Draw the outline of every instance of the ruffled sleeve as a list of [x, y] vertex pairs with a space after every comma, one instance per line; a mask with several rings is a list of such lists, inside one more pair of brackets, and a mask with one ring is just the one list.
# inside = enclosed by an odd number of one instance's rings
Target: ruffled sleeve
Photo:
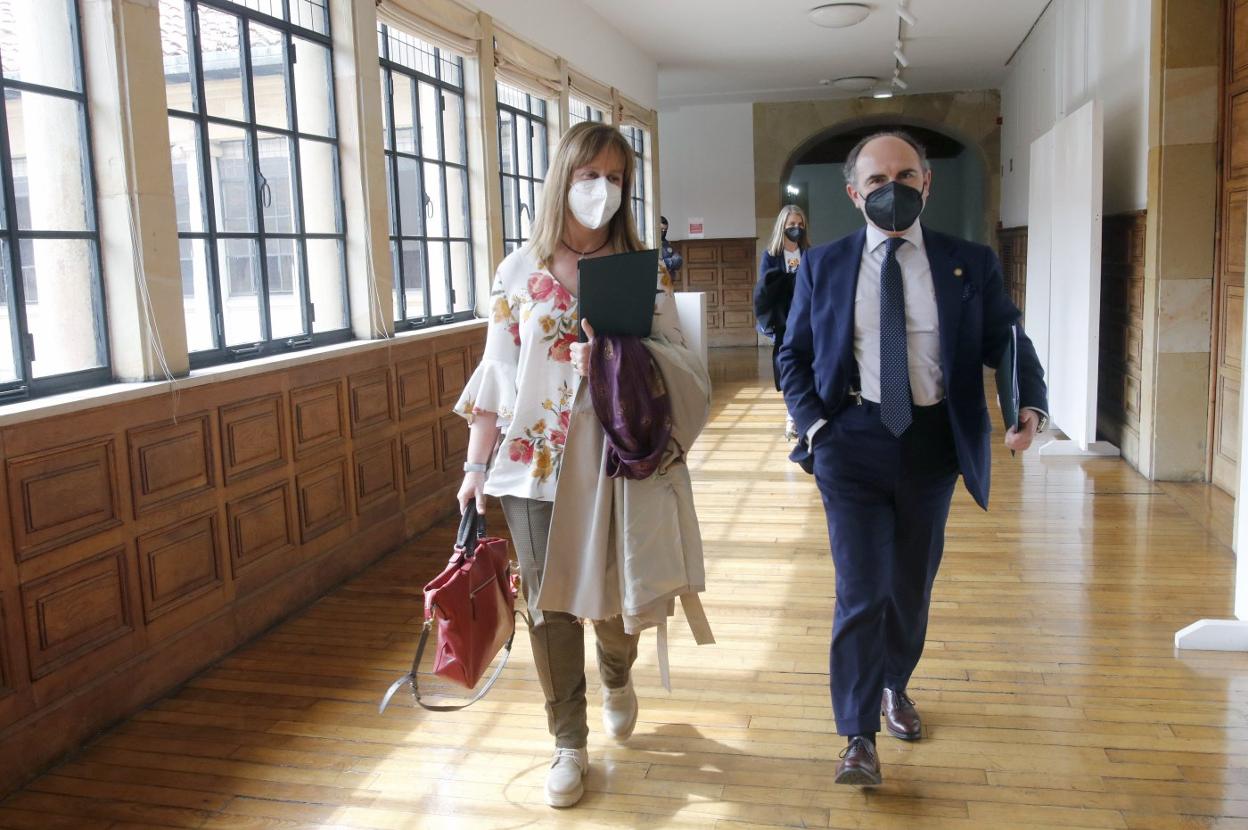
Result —
[[476, 414], [492, 412], [498, 415], [500, 429], [509, 425], [514, 415], [517, 393], [517, 370], [520, 351], [519, 321], [517, 314], [518, 298], [509, 292], [501, 267], [491, 291], [491, 314], [483, 357], [470, 378], [454, 408], [454, 412], [472, 423]]

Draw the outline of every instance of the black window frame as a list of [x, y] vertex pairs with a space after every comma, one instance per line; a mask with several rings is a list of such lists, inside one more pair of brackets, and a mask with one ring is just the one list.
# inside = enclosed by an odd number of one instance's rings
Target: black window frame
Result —
[[569, 104], [569, 127], [585, 121], [591, 121], [595, 123], [605, 123], [605, 111], [595, 107], [590, 102], [570, 95]]
[[[214, 344], [213, 348], [189, 352], [190, 367], [194, 369], [353, 340], [345, 259], [347, 217], [342, 192], [341, 161], [329, 10], [325, 8], [325, 34], [292, 21], [292, 0], [271, 0], [282, 5], [283, 19], [230, 0], [177, 0], [183, 4], [187, 42], [187, 71], [195, 110], [167, 109], [166, 116], [192, 122], [196, 135], [204, 231], [179, 231], [179, 240], [197, 240], [203, 244], [209, 288], [207, 292]], [[244, 121], [208, 114], [199, 21], [199, 9], [207, 8], [239, 18], [240, 64]], [[242, 131], [246, 144], [244, 155], [255, 181], [255, 231], [222, 231], [218, 226], [209, 128], [213, 125]], [[256, 291], [261, 340], [227, 346], [222, 298], [222, 268], [220, 242], [245, 241], [255, 247]], [[252, 64], [251, 23], [276, 30], [282, 37], [284, 79], [287, 98], [287, 127], [257, 123], [254, 68]], [[330, 136], [300, 132], [293, 65], [296, 59], [295, 37], [329, 49], [328, 90]], [[333, 151], [337, 232], [307, 232], [302, 179], [302, 141], [328, 145]], [[337, 241], [340, 253], [343, 328], [316, 333], [306, 245], [313, 240]], [[282, 257], [285, 246], [266, 246], [266, 241], [292, 241], [298, 261], [303, 334], [272, 338], [269, 260]], [[270, 188], [260, 169], [260, 138], [281, 137], [288, 142], [291, 173], [293, 232], [265, 231], [264, 191]]]
[[625, 124], [619, 128], [634, 151], [635, 161], [633, 192], [628, 194], [638, 236], [644, 242], [648, 241], [647, 232], [648, 225], [646, 208], [645, 153], [646, 130], [640, 126]]
[[[108, 333], [97, 203], [98, 196], [85, 72], [80, 0], [67, 0], [73, 5], [69, 20], [72, 29], [74, 72], [78, 89], [71, 90], [8, 78], [0, 73], [0, 177], [3, 181], [4, 228], [0, 232], [0, 239], [6, 243], [8, 256], [3, 268], [3, 289], [10, 315], [9, 333], [17, 378], [0, 384], [0, 404], [104, 385], [112, 382], [112, 357]], [[82, 152], [84, 208], [84, 223], [90, 230], [76, 231], [20, 230], [8, 113], [10, 95], [26, 92], [73, 101], [79, 106], [78, 139]], [[22, 243], [36, 240], [83, 240], [90, 246], [90, 286], [96, 326], [96, 350], [101, 366], [40, 378], [34, 377], [32, 365], [35, 359], [34, 339], [28, 327]]]
[[[509, 254], [528, 241], [528, 237], [523, 235], [523, 224], [521, 220], [524, 209], [528, 210], [530, 228], [535, 218], [538, 187], [544, 184], [550, 161], [549, 141], [550, 127], [548, 120], [549, 104], [546, 100], [519, 87], [500, 79], [496, 83], [498, 122], [500, 181], [503, 191], [511, 188], [515, 206], [515, 235], [509, 235], [513, 229], [508, 226], [506, 199], [502, 199], [504, 253]], [[528, 125], [528, 145], [530, 149], [530, 166], [528, 175], [521, 175], [518, 169], [511, 173], [503, 172], [504, 137], [502, 116], [505, 111], [510, 117], [512, 126], [511, 135], [511, 158], [519, 160], [519, 149], [516, 126], [522, 117]], [[542, 124], [546, 139], [541, 144], [543, 164], [541, 174], [537, 176], [531, 151], [534, 136], [533, 123]], [[525, 109], [503, 102], [500, 92], [504, 85], [524, 95]], [[527, 203], [521, 200], [522, 189], [526, 190], [530, 199]]]
[[[476, 299], [475, 260], [473, 248], [471, 198], [465, 204], [465, 236], [451, 236], [448, 170], [462, 171], [466, 192], [471, 185], [470, 159], [467, 138], [467, 99], [464, 84], [465, 71], [463, 57], [429, 44], [435, 74], [431, 75], [391, 59], [389, 24], [378, 23], [380, 66], [383, 74], [385, 149], [389, 195], [388, 235], [395, 278], [395, 324], [398, 329], [421, 329], [474, 319]], [[405, 233], [403, 228], [398, 159], [406, 159], [415, 163], [424, 204], [420, 208], [422, 215], [429, 219], [425, 206], [430, 204], [425, 178], [426, 164], [441, 167], [440, 180], [443, 236], [430, 236], [427, 221], [422, 221], [419, 233]], [[438, 118], [436, 125], [439, 159], [425, 156], [422, 117], [419, 104], [419, 86], [422, 82], [437, 91], [439, 113], [446, 112], [445, 96], [450, 95], [459, 99], [461, 152], [462, 164], [447, 160], [445, 118]], [[412, 144], [414, 152], [400, 151], [394, 115], [394, 72], [410, 80], [412, 93], [411, 110], [415, 131]], [[407, 312], [407, 289], [409, 278], [402, 246], [417, 243], [421, 252], [421, 286], [426, 314], [411, 318]], [[451, 309], [445, 313], [433, 313], [429, 249], [431, 244], [443, 245], [444, 284]], [[469, 272], [467, 282], [469, 296], [465, 310], [455, 311], [456, 299], [451, 252], [452, 242], [465, 244]], [[458, 86], [444, 76], [444, 60], [458, 69]], [[395, 32], [419, 41], [418, 37], [397, 28]]]

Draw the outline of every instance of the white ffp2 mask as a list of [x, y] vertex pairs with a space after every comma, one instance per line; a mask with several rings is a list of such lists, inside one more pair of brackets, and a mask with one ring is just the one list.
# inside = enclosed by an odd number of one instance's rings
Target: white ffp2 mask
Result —
[[621, 187], [610, 182], [605, 178], [600, 178], [578, 181], [571, 185], [568, 194], [568, 204], [573, 215], [580, 224], [589, 229], [594, 230], [601, 228], [607, 224], [619, 209], [622, 198]]

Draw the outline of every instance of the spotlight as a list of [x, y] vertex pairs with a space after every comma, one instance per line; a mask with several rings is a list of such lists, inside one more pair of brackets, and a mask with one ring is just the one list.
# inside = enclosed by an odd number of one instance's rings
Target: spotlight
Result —
[[903, 80], [899, 77], [895, 76], [892, 82], [895, 86], [903, 90], [908, 89], [908, 84]]
[[873, 93], [872, 97], [875, 99], [887, 99], [892, 98], [894, 94], [891, 89], [880, 89]]
[[898, 63], [903, 67], [910, 67], [910, 61], [905, 56], [903, 52], [899, 49], [895, 49], [893, 54]]
[[899, 5], [897, 9], [897, 13], [900, 19], [908, 25], [912, 27], [916, 25], [916, 20], [912, 14], [903, 6]]

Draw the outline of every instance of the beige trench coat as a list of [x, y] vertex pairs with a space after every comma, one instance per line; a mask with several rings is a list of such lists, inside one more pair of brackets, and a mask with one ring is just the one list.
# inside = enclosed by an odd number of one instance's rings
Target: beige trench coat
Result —
[[706, 369], [689, 349], [657, 337], [644, 340], [662, 375], [672, 404], [673, 436], [658, 472], [646, 480], [611, 479], [605, 474], [606, 436], [593, 410], [588, 384], [582, 383], [575, 398], [555, 500], [540, 594], [531, 600], [542, 611], [563, 611], [586, 619], [601, 620], [623, 615], [626, 632], [635, 633], [650, 627], [658, 627], [660, 667], [664, 685], [670, 689], [666, 655], [666, 625], [678, 597], [698, 644], [714, 643], [698, 594], [706, 589], [702, 543], [685, 456], [709, 418], [711, 386]]

